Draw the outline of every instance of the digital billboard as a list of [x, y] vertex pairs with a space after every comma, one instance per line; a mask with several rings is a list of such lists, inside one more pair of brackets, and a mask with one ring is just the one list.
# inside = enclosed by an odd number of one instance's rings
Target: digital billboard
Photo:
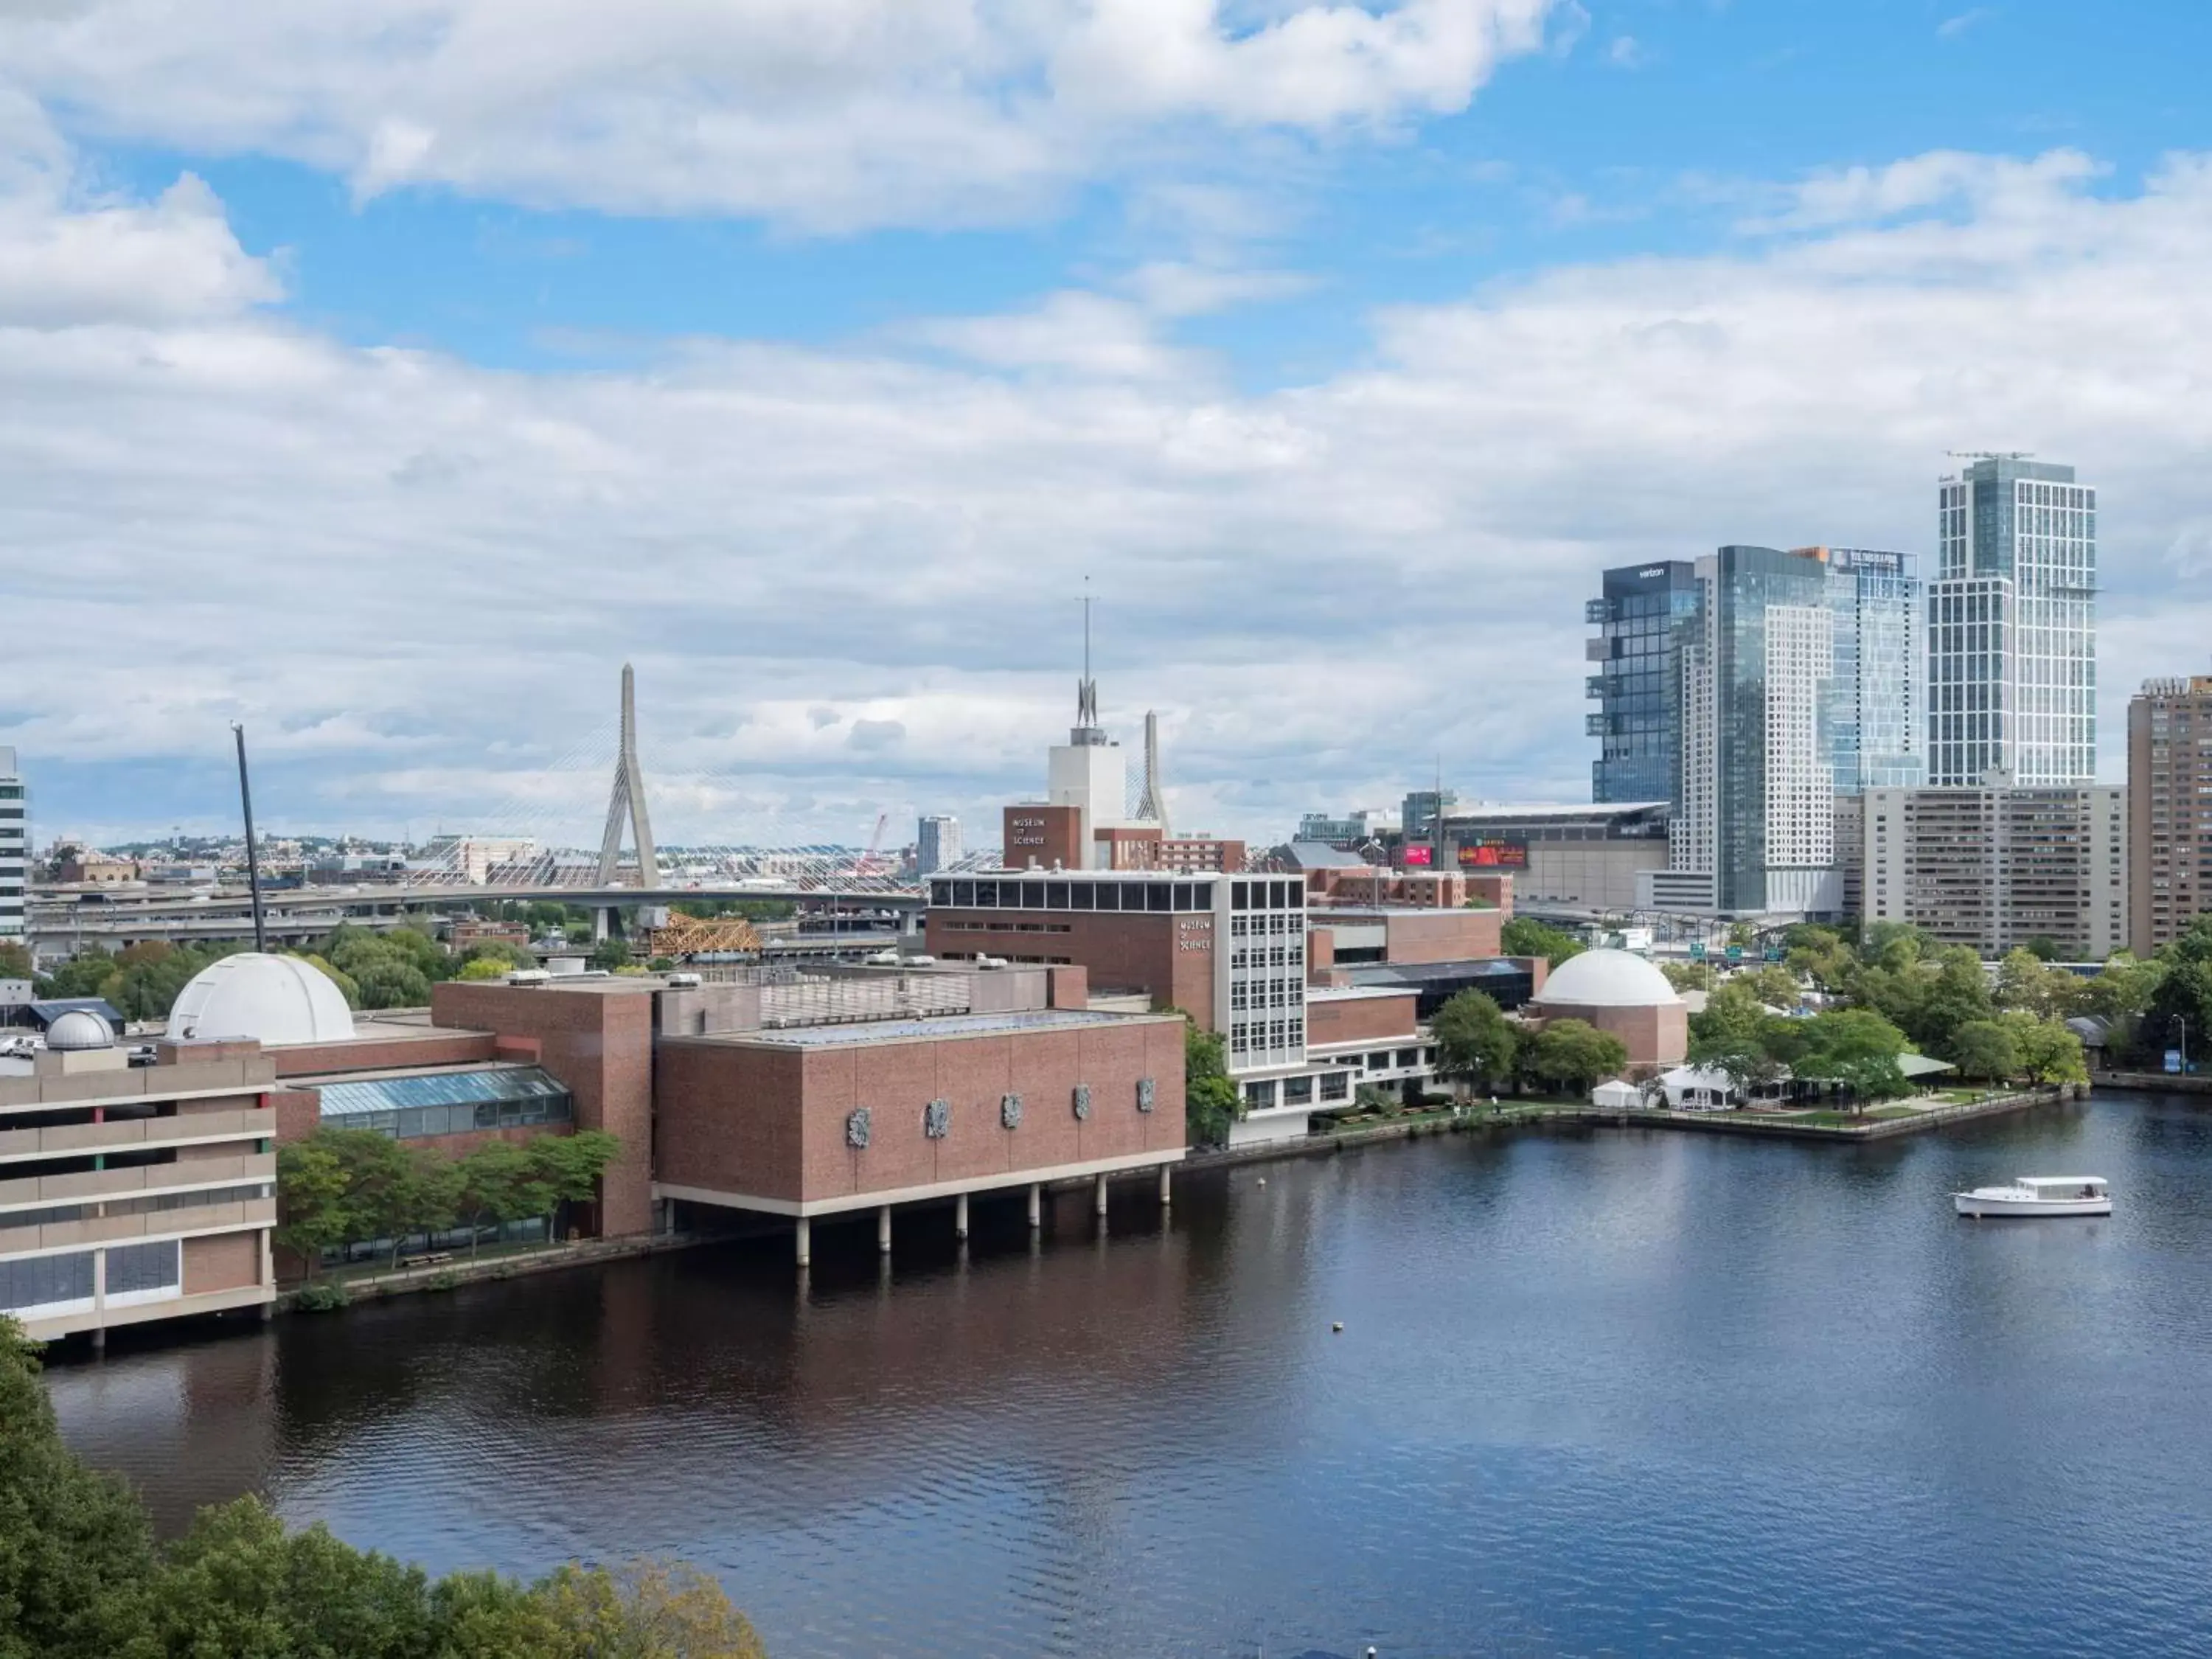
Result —
[[1528, 852], [1525, 843], [1497, 840], [1486, 840], [1480, 842], [1461, 844], [1457, 850], [1458, 863], [1464, 869], [1482, 868], [1526, 869], [1528, 863]]
[[1406, 867], [1429, 866], [1433, 863], [1431, 848], [1425, 843], [1408, 843], [1403, 848], [1402, 863]]

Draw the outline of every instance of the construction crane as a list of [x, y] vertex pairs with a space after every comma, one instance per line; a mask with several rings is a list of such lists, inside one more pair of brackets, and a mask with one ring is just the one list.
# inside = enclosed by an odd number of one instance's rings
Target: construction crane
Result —
[[854, 866], [853, 874], [858, 878], [882, 874], [884, 871], [879, 866], [887, 862], [880, 858], [879, 852], [888, 823], [888, 815], [886, 811], [879, 813], [866, 851]]

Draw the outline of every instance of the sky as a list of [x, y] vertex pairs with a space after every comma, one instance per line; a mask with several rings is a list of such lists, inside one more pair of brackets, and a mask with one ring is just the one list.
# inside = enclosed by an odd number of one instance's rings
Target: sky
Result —
[[274, 832], [509, 830], [595, 843], [611, 770], [620, 665], [636, 665], [642, 758], [660, 840], [721, 844], [910, 839], [917, 812], [954, 811], [986, 845], [1072, 721], [1087, 581], [1103, 720], [1132, 748], [1157, 708], [1176, 828], [1280, 840], [1304, 809], [1386, 805], [1438, 774], [1465, 799], [1587, 800], [1583, 605], [1603, 568], [1741, 543], [1932, 550], [1936, 483], [1954, 450], [2030, 450], [2100, 488], [2102, 772], [2123, 775], [2124, 701], [2142, 676], [2212, 670], [2212, 9], [2191, 0], [0, 0], [0, 744], [20, 750], [40, 842], [228, 829], [234, 720], [249, 731], [258, 821]]

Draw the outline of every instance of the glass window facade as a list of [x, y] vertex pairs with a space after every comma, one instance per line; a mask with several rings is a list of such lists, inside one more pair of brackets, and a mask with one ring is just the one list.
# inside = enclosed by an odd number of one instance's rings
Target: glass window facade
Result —
[[341, 1127], [364, 1128], [404, 1139], [516, 1127], [569, 1123], [573, 1119], [573, 1098], [567, 1087], [538, 1068], [528, 1066], [368, 1079], [325, 1085], [321, 1088], [320, 1121]]
[[1587, 681], [1587, 693], [1599, 702], [1599, 711], [1589, 717], [1589, 732], [1601, 739], [1601, 754], [1593, 765], [1593, 800], [1600, 804], [1674, 801], [1678, 798], [1681, 752], [1679, 685], [1680, 648], [1689, 636], [1699, 603], [1695, 567], [1690, 561], [1668, 561], [1604, 572], [1602, 597], [1589, 604], [1585, 617], [1601, 630], [1589, 647], [1595, 671]]

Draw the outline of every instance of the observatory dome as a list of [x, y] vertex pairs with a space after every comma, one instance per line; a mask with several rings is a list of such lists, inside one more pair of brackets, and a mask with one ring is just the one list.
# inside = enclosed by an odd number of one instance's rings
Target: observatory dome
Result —
[[1622, 950], [1598, 949], [1579, 953], [1553, 971], [1532, 1001], [1539, 1007], [1615, 1008], [1678, 1006], [1680, 1000], [1663, 974], [1646, 959]]
[[51, 1051], [82, 1051], [108, 1048], [114, 1043], [114, 1033], [101, 1016], [83, 1008], [67, 1011], [53, 1020], [45, 1034], [46, 1047]]
[[181, 990], [170, 1013], [166, 1033], [173, 1039], [252, 1038], [268, 1046], [348, 1040], [353, 1034], [352, 1015], [339, 988], [312, 963], [298, 957], [246, 952], [222, 958], [201, 971]]

